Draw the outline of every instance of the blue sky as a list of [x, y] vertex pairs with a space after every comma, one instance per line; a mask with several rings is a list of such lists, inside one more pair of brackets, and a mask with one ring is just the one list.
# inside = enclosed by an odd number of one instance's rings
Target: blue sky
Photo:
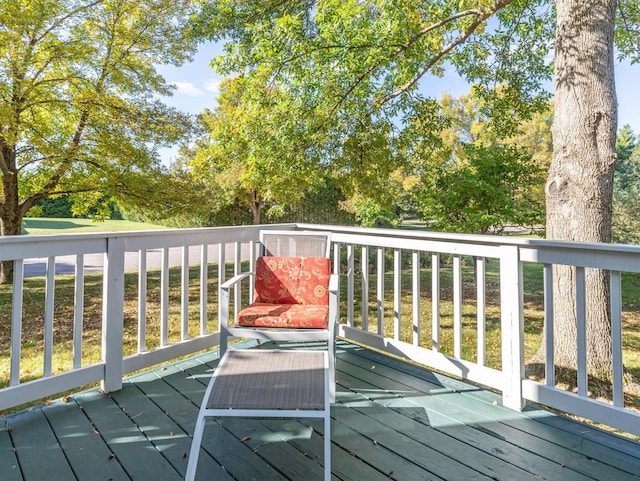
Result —
[[[166, 78], [167, 82], [175, 85], [176, 89], [173, 96], [163, 99], [167, 104], [193, 114], [197, 114], [206, 108], [214, 108], [216, 104], [217, 93], [221, 78], [209, 67], [210, 60], [220, 54], [222, 50], [220, 44], [206, 43], [201, 46], [191, 63], [179, 67], [167, 66], [159, 66], [158, 71]], [[628, 123], [637, 135], [640, 135], [640, 86], [638, 80], [640, 72], [640, 65], [631, 65], [627, 62], [623, 63], [618, 62], [616, 66], [616, 86], [618, 101], [618, 128]], [[465, 81], [454, 75], [446, 75], [442, 78], [429, 78], [429, 87], [434, 96], [438, 98], [445, 92], [457, 97], [468, 92], [469, 88]], [[161, 152], [164, 163], [170, 162], [175, 155], [175, 149], [168, 149]]]

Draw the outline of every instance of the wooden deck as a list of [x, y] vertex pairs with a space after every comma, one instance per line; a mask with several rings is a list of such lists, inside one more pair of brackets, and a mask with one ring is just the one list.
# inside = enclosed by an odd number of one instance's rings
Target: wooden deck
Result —
[[[534, 407], [520, 414], [501, 407], [498, 395], [357, 346], [344, 343], [339, 345], [337, 402], [332, 408], [332, 471], [334, 480], [431, 480], [588, 481], [640, 480], [640, 443], [605, 432]], [[92, 390], [46, 405], [0, 418], [0, 481], [134, 480], [149, 481], [180, 480], [186, 471], [187, 455], [199, 405], [207, 383], [218, 361], [216, 352], [127, 379], [123, 390], [107, 395]], [[225, 419], [207, 424], [198, 473], [201, 480], [314, 480], [322, 478], [322, 422], [318, 421]]]

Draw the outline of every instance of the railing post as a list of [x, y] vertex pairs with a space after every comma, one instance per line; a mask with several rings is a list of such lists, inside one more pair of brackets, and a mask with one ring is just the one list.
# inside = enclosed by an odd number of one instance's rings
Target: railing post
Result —
[[523, 342], [524, 332], [522, 268], [519, 256], [519, 250], [517, 246], [502, 246], [500, 260], [501, 325], [502, 337], [502, 369], [504, 378], [503, 395], [503, 406], [520, 411], [524, 406], [524, 402], [522, 390], [522, 381], [524, 377], [524, 363]]
[[401, 304], [402, 298], [401, 293], [402, 281], [401, 274], [402, 266], [401, 257], [402, 251], [399, 249], [394, 249], [394, 269], [393, 280], [394, 284], [393, 289], [393, 303], [394, 335], [394, 339], [399, 341], [401, 338]]
[[102, 335], [102, 355], [105, 368], [104, 377], [102, 381], [102, 389], [106, 392], [116, 391], [122, 388], [123, 366], [123, 357], [124, 277], [124, 240], [117, 237], [109, 237], [107, 241], [107, 249], [104, 262]]
[[[218, 319], [219, 331], [221, 331], [220, 324], [223, 319], [228, 319], [229, 311], [223, 312], [222, 295], [223, 295], [222, 286], [226, 280], [226, 246], [223, 242], [218, 245], [218, 301], [219, 299], [218, 308]], [[234, 306], [234, 310], [238, 308], [238, 306]]]
[[23, 306], [24, 284], [24, 263], [23, 259], [18, 259], [14, 261], [14, 270], [11, 325], [10, 370], [10, 377], [9, 386], [16, 386], [20, 384], [21, 349], [22, 347], [22, 320]]
[[362, 273], [361, 292], [362, 320], [362, 330], [368, 333], [369, 327], [368, 328], [369, 308], [369, 249], [367, 245], [362, 245], [361, 256], [361, 269]]

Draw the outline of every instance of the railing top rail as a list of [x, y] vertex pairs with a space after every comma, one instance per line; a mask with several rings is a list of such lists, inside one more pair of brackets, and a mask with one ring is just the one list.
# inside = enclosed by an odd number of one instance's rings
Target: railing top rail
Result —
[[511, 245], [534, 249], [549, 250], [559, 250], [571, 251], [580, 250], [600, 255], [605, 252], [640, 254], [640, 245], [596, 243], [541, 239], [492, 235], [472, 234], [458, 234], [407, 229], [377, 228], [368, 228], [328, 225], [304, 224], [300, 223], [296, 225], [299, 229], [331, 231], [333, 234], [342, 233], [346, 234], [396, 238], [432, 240], [470, 244], [498, 245]]
[[[260, 229], [332, 231], [334, 241], [406, 249], [428, 250], [432, 248], [446, 252], [456, 252], [466, 255], [494, 256], [496, 248], [503, 246], [519, 246], [522, 261], [570, 265], [640, 272], [640, 245], [631, 245], [575, 242], [501, 236], [468, 234], [456, 234], [405, 229], [364, 228], [343, 226], [289, 223], [285, 224], [211, 227], [203, 228], [86, 233], [46, 235], [10, 236], [0, 237], [0, 261], [26, 258], [104, 252], [109, 239], [116, 238], [124, 240], [126, 250], [251, 241], [257, 241]], [[445, 247], [455, 245], [455, 249]]]
[[296, 224], [275, 224], [271, 225], [229, 226], [174, 229], [137, 230], [129, 231], [79, 233], [59, 234], [46, 234], [11, 236], [4, 236], [0, 237], [0, 247], [9, 246], [13, 244], [26, 244], [46, 242], [67, 242], [74, 239], [81, 239], [85, 240], [100, 239], [115, 237], [122, 238], [144, 236], [154, 236], [161, 235], [165, 237], [179, 237], [211, 232], [229, 233], [247, 231], [256, 231], [268, 229], [296, 229]]
[[101, 240], [112, 237], [125, 238], [148, 237], [161, 236], [165, 238], [197, 236], [214, 232], [224, 237], [224, 234], [251, 233], [273, 229], [284, 230], [289, 229], [294, 230], [298, 229], [324, 231], [335, 233], [381, 237], [431, 240], [472, 244], [497, 245], [514, 245], [539, 249], [554, 249], [581, 250], [597, 252], [626, 252], [636, 254], [640, 253], [640, 245], [592, 243], [529, 238], [473, 234], [457, 234], [407, 229], [367, 228], [331, 225], [290, 223], [262, 225], [209, 227], [182, 229], [161, 229], [157, 230], [81, 233], [46, 235], [6, 236], [0, 237], [0, 248], [4, 249], [14, 245], [19, 245], [23, 246], [32, 244], [72, 242], [76, 240]]
[[0, 261], [40, 257], [95, 253], [105, 252], [108, 240], [114, 238], [123, 239], [125, 243], [125, 250], [135, 250], [147, 248], [167, 247], [258, 240], [259, 231], [267, 229], [296, 229], [295, 223], [263, 226], [232, 226], [180, 229], [165, 229], [142, 231], [101, 232], [46, 235], [25, 235], [0, 237]]

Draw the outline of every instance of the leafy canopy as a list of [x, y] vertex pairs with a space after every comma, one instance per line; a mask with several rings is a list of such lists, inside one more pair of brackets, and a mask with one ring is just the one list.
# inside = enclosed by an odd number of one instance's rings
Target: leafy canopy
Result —
[[105, 199], [116, 198], [152, 202], [153, 187], [147, 176], [153, 172], [155, 183], [164, 172], [158, 158], [158, 148], [183, 138], [190, 128], [190, 120], [178, 111], [163, 104], [158, 96], [170, 94], [172, 89], [154, 67], [160, 63], [180, 64], [190, 58], [195, 48], [194, 39], [189, 36], [188, 19], [194, 8], [191, 1], [184, 0], [5, 0], [0, 11], [0, 164], [3, 191], [0, 200], [0, 218], [5, 232], [7, 226], [18, 221], [42, 198], [68, 193], [82, 211]]
[[[401, 177], [422, 169], [441, 141], [440, 132], [447, 124], [446, 115], [421, 83], [425, 75], [442, 76], [450, 68], [474, 83], [474, 95], [483, 100], [483, 127], [490, 130], [496, 139], [515, 135], [519, 122], [546, 108], [548, 96], [542, 85], [552, 76], [547, 54], [553, 37], [553, 10], [543, 1], [462, 1], [440, 0], [425, 2], [415, 0], [383, 1], [334, 0], [281, 2], [265, 0], [246, 2], [238, 0], [223, 0], [203, 3], [203, 8], [195, 23], [197, 32], [226, 44], [224, 53], [211, 63], [223, 75], [240, 76], [247, 85], [240, 104], [249, 112], [256, 101], [271, 109], [267, 98], [257, 99], [255, 91], [277, 92], [288, 113], [288, 125], [304, 131], [309, 138], [315, 160], [331, 170], [335, 181], [350, 200], [343, 206], [368, 222], [386, 212], [392, 218], [400, 203], [413, 209], [414, 202], [407, 196]], [[286, 152], [291, 137], [281, 135], [279, 144], [281, 151]], [[414, 168], [418, 151], [422, 157]]]
[[[333, 127], [346, 135], [357, 128], [360, 116], [371, 116], [392, 121], [410, 113], [421, 96], [418, 90], [419, 81], [426, 74], [442, 76], [448, 68], [453, 68], [470, 81], [478, 84], [479, 93], [491, 100], [486, 107], [495, 111], [498, 128], [509, 130], [517, 125], [518, 115], [528, 115], [547, 99], [542, 84], [552, 75], [547, 56], [553, 35], [553, 12], [545, 1], [463, 1], [439, 0], [428, 2], [413, 0], [360, 2], [356, 0], [294, 1], [287, 2], [223, 0], [205, 4], [198, 23], [200, 29], [214, 39], [226, 41], [225, 54], [214, 60], [213, 65], [223, 74], [241, 74], [261, 79], [263, 85], [275, 85], [290, 92], [301, 112], [307, 113], [319, 110], [332, 112]], [[499, 92], [494, 88], [499, 85], [506, 85]], [[495, 22], [488, 28], [490, 18]]]
[[[544, 90], [552, 76], [551, 61], [555, 38], [555, 3], [544, 0], [436, 0], [428, 2], [409, 0], [361, 2], [357, 0], [279, 1], [272, 0], [203, 2], [203, 9], [195, 22], [197, 30], [205, 36], [225, 42], [225, 53], [211, 63], [221, 74], [243, 76], [258, 85], [273, 87], [289, 96], [291, 114], [301, 124], [313, 118], [316, 127], [326, 133], [321, 155], [325, 164], [337, 167], [338, 177], [351, 179], [351, 193], [367, 205], [373, 191], [388, 193], [380, 181], [372, 183], [370, 172], [378, 172], [378, 178], [389, 179], [392, 172], [412, 179], [409, 188], [428, 198], [430, 189], [419, 189], [421, 182], [430, 186], [436, 171], [447, 176], [451, 168], [445, 162], [457, 156], [467, 162], [489, 161], [488, 155], [497, 155], [496, 162], [517, 169], [522, 161], [537, 171], [548, 166], [551, 150], [549, 138], [534, 140], [533, 135], [543, 130], [522, 131], [535, 123], [549, 125], [548, 102], [550, 94]], [[456, 112], [438, 104], [425, 79], [428, 75], [442, 76], [452, 69], [473, 85], [473, 96], [480, 101], [482, 140], [459, 138], [451, 148], [459, 152], [448, 152], [447, 141], [440, 133], [456, 123]], [[640, 58], [638, 46], [639, 1], [621, 0], [618, 4], [616, 39], [619, 54], [635, 61]], [[378, 145], [382, 143], [367, 141], [368, 132], [379, 131], [391, 155], [367, 155], [363, 170], [362, 156], [354, 155], [349, 144]], [[544, 190], [539, 186], [526, 191], [535, 206], [531, 218], [537, 218]], [[525, 152], [508, 147], [524, 139], [528, 144]], [[470, 176], [479, 170], [468, 163], [460, 166]]]
[[440, 112], [444, 119], [439, 136], [435, 138], [423, 135], [423, 122], [416, 118], [402, 134], [401, 144], [411, 170], [405, 173], [404, 179], [419, 211], [432, 229], [452, 232], [501, 233], [507, 225], [536, 226], [543, 224], [544, 210], [544, 176], [551, 159], [549, 124], [544, 121], [545, 116], [538, 115], [522, 125], [521, 132], [512, 138], [498, 139], [488, 126], [492, 120], [483, 116], [483, 102], [472, 95], [455, 98], [445, 95], [440, 102]]
[[314, 150], [316, 134], [309, 129], [310, 122], [300, 123], [290, 114], [288, 97], [285, 92], [260, 86], [250, 86], [248, 78], [239, 77], [222, 82], [217, 108], [203, 112], [199, 120], [205, 135], [197, 144], [192, 159], [188, 161], [189, 167], [195, 177], [210, 185], [215, 193], [214, 209], [218, 210], [239, 203], [252, 207], [255, 223], [259, 223], [262, 208], [266, 205], [272, 214], [281, 213], [284, 205], [299, 201], [308, 186], [322, 175], [322, 166]]

